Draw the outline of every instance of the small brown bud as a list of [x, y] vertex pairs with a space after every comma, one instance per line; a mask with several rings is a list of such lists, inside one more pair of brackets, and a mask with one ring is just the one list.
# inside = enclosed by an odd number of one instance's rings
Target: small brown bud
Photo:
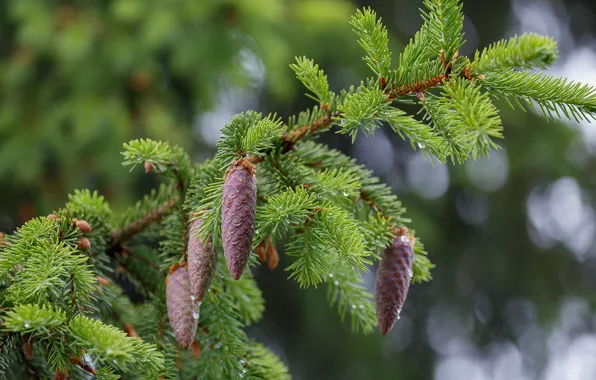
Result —
[[413, 249], [413, 239], [406, 229], [400, 229], [397, 233], [391, 245], [384, 250], [378, 269], [376, 283], [376, 292], [375, 296], [377, 317], [381, 334], [385, 335], [391, 330], [399, 318], [408, 293], [409, 287], [413, 273], [412, 270], [414, 254]]
[[87, 221], [83, 220], [77, 220], [75, 217], [75, 226], [83, 233], [88, 233], [92, 232], [92, 229], [90, 225]]
[[228, 268], [234, 279], [239, 279], [244, 271], [250, 254], [253, 236], [255, 231], [256, 199], [257, 192], [255, 172], [255, 166], [244, 158], [233, 163], [225, 174], [222, 208], [222, 243]]
[[139, 336], [134, 328], [131, 324], [126, 323], [125, 325], [124, 323], [124, 329], [128, 336], [131, 337], [136, 337], [138, 338]]
[[32, 343], [30, 336], [28, 334], [23, 337], [23, 351], [25, 355], [28, 359], [32, 359], [34, 357]]
[[195, 337], [199, 317], [198, 304], [192, 301], [191, 294], [190, 281], [187, 268], [184, 266], [178, 266], [170, 272], [166, 280], [166, 300], [168, 316], [172, 330], [176, 339], [184, 349], [189, 348]]
[[200, 344], [196, 341], [194, 341], [191, 346], [192, 350], [193, 358], [195, 360], [199, 358], [201, 352], [201, 348]]
[[108, 286], [112, 283], [110, 281], [101, 276], [97, 276], [97, 278], [99, 282], [102, 286]]
[[152, 172], [153, 171], [153, 167], [151, 163], [149, 161], [145, 161], [144, 164], [145, 172], [148, 173]]
[[90, 239], [84, 238], [86, 237], [81, 237], [78, 242], [77, 247], [78, 249], [82, 250], [86, 250], [90, 248], [91, 244], [89, 240]]
[[67, 380], [69, 377], [69, 372], [66, 370], [63, 371], [59, 370], [55, 372], [54, 380]]
[[52, 220], [58, 222], [62, 221], [61, 220], [61, 218], [55, 214], [49, 214], [46, 218], [47, 221]]
[[278, 266], [279, 262], [279, 256], [277, 251], [273, 243], [269, 237], [267, 237], [268, 242], [267, 249], [268, 262], [268, 266], [270, 270], [274, 270]]
[[265, 245], [265, 240], [264, 240], [257, 246], [256, 251], [256, 253], [258, 258], [260, 262], [264, 262], [267, 261], [267, 257]]

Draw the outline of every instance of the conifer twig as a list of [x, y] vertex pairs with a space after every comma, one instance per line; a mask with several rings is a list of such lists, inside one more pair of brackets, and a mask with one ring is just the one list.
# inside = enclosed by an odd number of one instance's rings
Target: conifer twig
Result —
[[[340, 116], [340, 112], [333, 112], [325, 115], [309, 124], [303, 126], [298, 129], [294, 130], [289, 133], [285, 133], [282, 137], [283, 154], [293, 149], [295, 143], [317, 132], [324, 130], [332, 124], [334, 117]], [[256, 164], [262, 162], [269, 151], [262, 156], [258, 156], [252, 155], [247, 158], [251, 163]]]
[[320, 118], [316, 120], [312, 123], [301, 127], [301, 128], [291, 131], [290, 133], [283, 136], [283, 139], [286, 144], [291, 144], [304, 138], [318, 131], [323, 130], [332, 124], [333, 117], [339, 116], [339, 112], [333, 112]]
[[127, 240], [146, 229], [151, 224], [161, 221], [165, 215], [175, 207], [180, 197], [176, 194], [173, 198], [165, 202], [157, 208], [152, 210], [144, 216], [123, 227], [120, 229], [113, 232], [110, 237], [110, 246], [114, 247], [122, 242]]

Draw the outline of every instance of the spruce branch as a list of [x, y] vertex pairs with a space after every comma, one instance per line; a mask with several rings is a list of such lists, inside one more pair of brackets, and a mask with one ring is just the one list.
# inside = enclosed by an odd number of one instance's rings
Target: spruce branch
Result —
[[290, 65], [291, 69], [296, 73], [296, 77], [303, 83], [308, 90], [312, 92], [315, 96], [308, 94], [306, 95], [321, 104], [322, 109], [328, 108], [332, 95], [329, 90], [329, 85], [327, 81], [327, 77], [314, 61], [305, 57], [296, 57], [296, 63]]
[[561, 78], [557, 78], [539, 73], [521, 72], [510, 70], [503, 70], [488, 73], [477, 81], [495, 98], [507, 100], [512, 107], [517, 104], [522, 110], [528, 107], [552, 120], [556, 115], [559, 119], [563, 116], [577, 121], [584, 120], [588, 121], [596, 117], [596, 88], [580, 83]]
[[[335, 127], [355, 138], [360, 131], [369, 136], [386, 125], [430, 159], [461, 163], [470, 158], [482, 158], [498, 146], [495, 140], [502, 137], [501, 120], [490, 96], [541, 109], [543, 114], [588, 119], [596, 115], [596, 89], [574, 82], [519, 70], [545, 67], [557, 57], [556, 43], [549, 38], [528, 34], [491, 45], [471, 59], [458, 55], [463, 42], [463, 5], [457, 0], [424, 0], [423, 25], [399, 57], [399, 66], [392, 71], [387, 31], [372, 9], [361, 10], [350, 20], [374, 76], [338, 93], [330, 91], [326, 75], [313, 60], [298, 57], [291, 67], [317, 104], [283, 122], [279, 117], [250, 111], [234, 116], [223, 129], [215, 158], [195, 166], [182, 148], [150, 140], [136, 140], [124, 145], [124, 165], [143, 165], [145, 170], [164, 174], [164, 184], [116, 219], [98, 193], [76, 190], [65, 207], [46, 218], [33, 219], [11, 236], [0, 235], [0, 263], [2, 334], [0, 341], [0, 374], [20, 357], [29, 374], [44, 375], [44, 365], [56, 371], [56, 376], [85, 371], [100, 378], [113, 379], [119, 374], [149, 377], [184, 378], [287, 378], [287, 369], [271, 352], [248, 338], [242, 328], [261, 319], [265, 305], [260, 291], [245, 264], [255, 265], [254, 248], [260, 260], [274, 268], [280, 260], [272, 243], [283, 239], [292, 262], [285, 270], [302, 288], [326, 283], [330, 303], [337, 306], [341, 319], [350, 313], [352, 329], [369, 332], [375, 324], [375, 308], [361, 276], [387, 250], [395, 251], [381, 274], [392, 283], [399, 276], [399, 305], [389, 305], [392, 317], [399, 314], [410, 282], [430, 281], [432, 265], [422, 245], [405, 226], [409, 223], [403, 205], [387, 185], [352, 158], [309, 140]], [[214, 251], [222, 247], [237, 236], [243, 241], [241, 270], [228, 271], [225, 266], [240, 256], [220, 255], [209, 290], [202, 291], [203, 303], [194, 303], [190, 289], [191, 275], [185, 283], [184, 310], [186, 314], [184, 347], [202, 347], [202, 353], [180, 351], [173, 336], [180, 332], [163, 277], [168, 268], [186, 268], [188, 240], [212, 241]], [[125, 274], [144, 299], [135, 305], [111, 279], [109, 256], [116, 259], [119, 274]], [[229, 217], [235, 210], [222, 212], [222, 207], [236, 197], [251, 206], [242, 210], [255, 219]], [[420, 116], [407, 114], [399, 104], [419, 105]], [[189, 219], [201, 225], [189, 236]], [[116, 322], [124, 331], [94, 318]], [[379, 319], [382, 333], [388, 332], [388, 324]], [[145, 344], [139, 337], [157, 341], [157, 345]], [[382, 318], [384, 306], [377, 301], [377, 311]], [[201, 307], [199, 321], [191, 312]], [[232, 176], [243, 186], [227, 183]], [[29, 348], [35, 340], [35, 358]], [[227, 230], [222, 233], [222, 218]]]
[[422, 11], [422, 15], [425, 24], [424, 28], [428, 34], [429, 44], [434, 51], [441, 54], [444, 62], [451, 62], [457, 55], [457, 53], [463, 44], [463, 24], [464, 16], [462, 11], [463, 5], [459, 0], [425, 0], [424, 4], [428, 11]]
[[367, 55], [363, 58], [367, 64], [376, 75], [380, 77], [387, 76], [389, 72], [391, 64], [391, 53], [388, 46], [388, 39], [387, 30], [380, 18], [376, 19], [376, 14], [369, 7], [362, 10], [357, 10], [357, 14], [353, 16], [350, 23], [353, 27], [355, 32], [358, 37], [358, 42]]
[[521, 36], [515, 36], [507, 40], [502, 40], [492, 44], [480, 52], [476, 51], [473, 62], [470, 65], [469, 71], [471, 75], [513, 68], [520, 69], [531, 69], [536, 68], [543, 69], [552, 64], [558, 58], [558, 50], [556, 42], [551, 38], [533, 34], [525, 34]]
[[176, 195], [171, 199], [165, 202], [158, 207], [152, 210], [145, 215], [125, 226], [113, 232], [110, 236], [110, 246], [115, 246], [131, 238], [137, 234], [143, 231], [152, 224], [161, 222], [168, 213], [178, 205], [180, 197]]

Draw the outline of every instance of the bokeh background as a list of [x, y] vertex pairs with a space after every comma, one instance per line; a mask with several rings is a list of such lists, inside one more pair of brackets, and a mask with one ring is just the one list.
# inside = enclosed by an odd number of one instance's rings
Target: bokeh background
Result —
[[[596, 380], [596, 210], [596, 123], [548, 122], [531, 112], [524, 113], [500, 103], [506, 138], [489, 159], [458, 166], [430, 164], [387, 129], [370, 138], [360, 137], [353, 146], [345, 136], [330, 134], [322, 140], [356, 157], [389, 183], [403, 201], [436, 266], [432, 283], [413, 286], [400, 321], [389, 336], [354, 334], [327, 305], [325, 288], [302, 291], [281, 271], [256, 270], [268, 307], [263, 321], [248, 331], [278, 352], [297, 379]], [[212, 155], [220, 130], [231, 115], [251, 108], [287, 116], [312, 105], [287, 65], [299, 54], [313, 58], [326, 70], [333, 89], [344, 88], [370, 75], [347, 21], [358, 6], [371, 6], [382, 16], [389, 30], [395, 56], [422, 23], [418, 11], [422, 0], [331, 0], [70, 0], [4, 0], [0, 4], [0, 231], [10, 231], [30, 218], [61, 206], [72, 189], [86, 187], [101, 191], [118, 211], [156, 185], [156, 178], [121, 167], [121, 144], [135, 137], [149, 137], [185, 146], [198, 161]], [[548, 72], [596, 85], [596, 3], [592, 0], [464, 0], [466, 44], [460, 53], [469, 54], [493, 41], [516, 33], [536, 32], [552, 36], [560, 43], [561, 59]], [[366, 278], [372, 289], [374, 272]], [[289, 262], [282, 256], [281, 268]]]

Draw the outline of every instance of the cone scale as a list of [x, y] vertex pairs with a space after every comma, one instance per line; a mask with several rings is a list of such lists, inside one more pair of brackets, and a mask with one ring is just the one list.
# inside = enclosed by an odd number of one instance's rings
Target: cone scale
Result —
[[203, 221], [202, 219], [198, 219], [192, 222], [190, 230], [190, 237], [188, 241], [188, 247], [187, 251], [188, 257], [188, 270], [191, 288], [191, 298], [194, 297], [193, 301], [200, 303], [206, 294], [214, 277], [217, 261], [217, 256], [215, 252], [212, 248], [212, 244], [211, 240], [203, 242], [198, 235], [200, 229]]
[[256, 202], [257, 189], [256, 185], [255, 166], [246, 159], [242, 158], [232, 164], [226, 172], [223, 191], [222, 216], [222, 244], [228, 268], [234, 279], [239, 279], [245, 269], [251, 249], [252, 241], [255, 229]]
[[175, 337], [182, 347], [186, 349], [191, 345], [194, 340], [197, 328], [199, 315], [197, 304], [192, 301], [189, 276], [186, 266], [179, 266], [171, 269], [166, 281], [166, 301], [169, 321]]
[[414, 254], [413, 248], [414, 238], [404, 229], [399, 229], [391, 245], [384, 250], [378, 269], [376, 283], [376, 292], [375, 296], [377, 317], [381, 334], [385, 335], [391, 330], [399, 318], [402, 309], [406, 299], [412, 275], [412, 270]]

